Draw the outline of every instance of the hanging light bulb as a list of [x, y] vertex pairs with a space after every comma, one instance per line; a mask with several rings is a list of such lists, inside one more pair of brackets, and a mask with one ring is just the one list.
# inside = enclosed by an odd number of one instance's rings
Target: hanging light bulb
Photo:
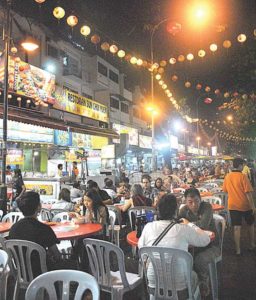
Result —
[[13, 48], [12, 46], [10, 50], [12, 54], [16, 54], [18, 51], [18, 50], [14, 45]]
[[161, 78], [161, 75], [160, 74], [156, 74], [155, 78], [158, 80], [162, 79]]
[[137, 65], [137, 58], [133, 56], [132, 58], [131, 56], [130, 63], [135, 65], [136, 63]]
[[54, 17], [58, 19], [58, 20], [62, 19], [65, 15], [65, 10], [61, 7], [55, 7], [53, 11], [53, 13]]
[[35, 0], [35, 2], [38, 2], [36, 3], [41, 4], [45, 2], [47, 0]]
[[90, 27], [86, 25], [82, 26], [80, 29], [80, 33], [86, 37], [86, 36], [90, 35], [91, 31]]
[[143, 60], [142, 59], [138, 59], [137, 61], [137, 65], [140, 66], [142, 66], [143, 62]]

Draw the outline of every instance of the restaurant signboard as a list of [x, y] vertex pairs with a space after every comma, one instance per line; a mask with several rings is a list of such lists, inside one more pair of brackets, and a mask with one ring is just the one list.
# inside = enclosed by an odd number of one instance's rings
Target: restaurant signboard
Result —
[[152, 147], [152, 137], [143, 135], [139, 135], [139, 146], [140, 148], [144, 148], [151, 149]]
[[54, 144], [60, 146], [72, 146], [72, 137], [71, 132], [59, 130], [54, 130]]
[[61, 89], [57, 87], [55, 97], [56, 97], [54, 105], [54, 108], [86, 117], [100, 121], [105, 122], [109, 122], [108, 115], [108, 110], [106, 106], [95, 101], [82, 96], [66, 89], [61, 90]]
[[[55, 80], [55, 75], [22, 61], [17, 57], [9, 57], [9, 89], [17, 94], [26, 96], [34, 99], [39, 100], [53, 104], [54, 102]], [[0, 86], [3, 86], [4, 78], [4, 59], [0, 57]]]

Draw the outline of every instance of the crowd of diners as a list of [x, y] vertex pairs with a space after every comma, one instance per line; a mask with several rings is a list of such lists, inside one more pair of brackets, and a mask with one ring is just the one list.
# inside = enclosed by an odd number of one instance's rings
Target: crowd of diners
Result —
[[[201, 297], [207, 297], [210, 292], [208, 264], [220, 255], [219, 240], [213, 217], [213, 210], [211, 204], [202, 200], [197, 187], [202, 185], [206, 179], [217, 179], [224, 178], [223, 190], [231, 195], [234, 205], [231, 209], [231, 221], [234, 228], [234, 233], [236, 254], [240, 256], [240, 239], [241, 221], [243, 217], [250, 227], [251, 245], [251, 250], [255, 249], [254, 238], [254, 213], [255, 209], [252, 199], [241, 210], [237, 199], [234, 199], [237, 193], [243, 196], [246, 203], [248, 194], [253, 191], [251, 183], [253, 176], [241, 173], [246, 165], [244, 161], [238, 158], [233, 165], [229, 163], [204, 166], [195, 169], [187, 163], [179, 169], [172, 170], [165, 168], [162, 175], [152, 181], [150, 174], [142, 174], [140, 182], [130, 185], [128, 177], [123, 176], [117, 187], [109, 177], [104, 180], [104, 186], [100, 188], [96, 181], [89, 180], [85, 191], [81, 189], [79, 182], [75, 182], [71, 189], [63, 188], [60, 193], [58, 201], [51, 208], [65, 210], [70, 212], [70, 216], [76, 223], [100, 223], [103, 227], [102, 232], [93, 237], [99, 239], [107, 239], [109, 221], [108, 205], [121, 204], [117, 207], [122, 211], [123, 222], [127, 222], [127, 212], [131, 207], [147, 206], [156, 208], [158, 215], [158, 219], [146, 225], [138, 242], [138, 247], [150, 246], [171, 220], [179, 220], [160, 242], [158, 246], [169, 247], [189, 251], [189, 246], [193, 247], [194, 268], [192, 282], [199, 282]], [[12, 225], [8, 239], [23, 239], [38, 243], [46, 249], [49, 257], [49, 270], [57, 268], [70, 268], [70, 263], [61, 260], [61, 256], [57, 246], [59, 242], [51, 227], [41, 222], [37, 219], [41, 209], [40, 197], [35, 191], [25, 191], [17, 201], [17, 208], [24, 214], [25, 218]], [[185, 285], [182, 264], [177, 263], [176, 270], [177, 274], [177, 287], [179, 291], [179, 299], [186, 299]], [[78, 241], [76, 254], [82, 256], [81, 269], [88, 271], [88, 261], [82, 243]], [[153, 270], [149, 266], [148, 273], [149, 283], [151, 287], [155, 285]], [[181, 186], [185, 188], [185, 193], [181, 196], [174, 193], [174, 189]], [[233, 173], [242, 177], [235, 177], [238, 193], [234, 187], [230, 189]], [[215, 233], [215, 239], [211, 242], [208, 234], [204, 231], [210, 231]], [[244, 191], [243, 187], [243, 181], [247, 183]], [[185, 204], [179, 209], [181, 203]], [[76, 202], [80, 196], [81, 200]]]

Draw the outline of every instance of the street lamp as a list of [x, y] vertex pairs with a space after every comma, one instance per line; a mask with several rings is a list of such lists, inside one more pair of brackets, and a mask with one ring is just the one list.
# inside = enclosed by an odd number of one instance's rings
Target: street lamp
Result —
[[152, 167], [152, 171], [155, 171], [157, 166], [156, 160], [155, 143], [155, 117], [158, 113], [158, 112], [153, 106], [149, 106], [148, 108], [147, 106], [147, 112], [148, 110], [151, 114], [151, 123], [152, 141], [152, 159], [151, 163]]
[[[4, 80], [3, 89], [4, 93], [3, 98], [3, 130], [2, 153], [2, 184], [0, 194], [0, 198], [2, 199], [2, 203], [0, 203], [0, 208], [3, 208], [4, 212], [6, 212], [7, 187], [6, 184], [6, 167], [7, 145], [7, 136], [8, 126], [7, 128], [8, 120], [8, 101], [9, 81], [8, 83], [9, 71], [8, 69], [9, 65], [9, 54], [11, 38], [11, 10], [12, 0], [6, 0], [6, 17], [5, 24], [3, 29], [4, 51]], [[40, 47], [34, 45], [31, 39], [27, 45], [23, 45], [23, 48], [28, 51], [32, 51]], [[30, 46], [30, 48], [27, 47]]]
[[196, 140], [197, 140], [198, 154], [200, 154], [199, 151], [200, 143], [201, 137], [199, 136], [197, 136]]
[[[171, 19], [169, 18], [165, 18], [157, 24], [155, 25], [154, 26], [151, 32], [150, 39], [150, 47], [151, 65], [151, 70], [150, 68], [151, 76], [151, 102], [152, 108], [154, 105], [154, 57], [153, 38], [155, 33], [159, 26], [169, 20]], [[156, 162], [155, 151], [155, 140], [154, 125], [154, 115], [152, 112], [152, 171], [153, 173], [156, 169], [156, 167], [155, 160]]]

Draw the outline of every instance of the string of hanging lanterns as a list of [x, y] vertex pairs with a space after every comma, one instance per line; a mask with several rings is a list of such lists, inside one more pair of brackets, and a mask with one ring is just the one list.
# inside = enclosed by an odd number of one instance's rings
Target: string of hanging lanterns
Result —
[[244, 137], [240, 135], [235, 135], [222, 130], [217, 127], [211, 123], [210, 124], [208, 120], [201, 120], [200, 118], [199, 123], [199, 124], [204, 125], [215, 131], [219, 136], [226, 139], [227, 140], [241, 141], [248, 142], [256, 142], [256, 137]]
[[[174, 65], [178, 62], [181, 63], [186, 61], [186, 60], [190, 62], [194, 60], [198, 55], [199, 58], [203, 58], [207, 55], [207, 51], [204, 49], [199, 49], [196, 55], [192, 53], [188, 53], [187, 55], [181, 54], [176, 55], [178, 56], [173, 56], [166, 60], [164, 59], [159, 62], [159, 65], [163, 68], [168, 65], [167, 62], [168, 61], [170, 65]], [[236, 40], [240, 43], [242, 43], [246, 42], [247, 38], [246, 34], [242, 33], [238, 34], [238, 35]], [[209, 48], [210, 52], [215, 53], [220, 47], [215, 43], [210, 43]], [[223, 48], [228, 49], [232, 46], [232, 42], [227, 39], [222, 42], [222, 46]], [[253, 34], [255, 38], [256, 36], [256, 30], [254, 28]]]

